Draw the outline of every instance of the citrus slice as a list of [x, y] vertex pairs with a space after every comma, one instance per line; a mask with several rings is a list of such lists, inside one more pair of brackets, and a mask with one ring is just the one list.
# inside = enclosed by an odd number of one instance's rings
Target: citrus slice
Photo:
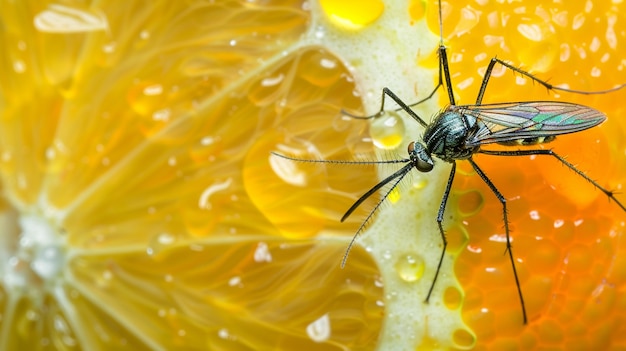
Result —
[[[623, 318], [626, 263], [623, 259], [624, 212], [554, 159], [475, 157], [508, 200], [514, 251], [531, 321], [523, 326], [509, 260], [503, 253], [501, 207], [479, 178], [460, 163], [444, 221], [450, 245], [431, 302], [423, 304], [442, 246], [435, 219], [449, 168], [441, 161], [430, 174], [414, 174], [383, 203], [353, 247], [343, 270], [339, 267], [348, 243], [377, 200], [369, 199], [344, 224], [337, 221], [351, 204], [393, 168], [288, 161], [271, 155], [271, 151], [310, 160], [350, 160], [404, 157], [406, 144], [421, 137], [417, 123], [400, 113], [372, 121], [348, 118], [341, 110], [360, 115], [378, 111], [382, 87], [388, 86], [406, 102], [415, 102], [431, 93], [437, 74], [438, 14], [436, 3], [295, 1], [76, 3], [0, 1], [0, 58], [0, 179], [2, 186], [0, 249], [0, 349], [155, 349], [255, 350], [260, 349], [362, 350], [574, 348], [601, 349], [625, 347], [619, 323]], [[443, 4], [444, 35], [458, 104], [472, 104], [489, 58], [496, 55], [553, 82], [580, 90], [603, 90], [626, 82], [622, 58], [625, 21], [623, 4], [460, 3]], [[610, 120], [596, 129], [561, 138], [549, 145], [610, 189], [620, 190], [626, 180], [626, 123], [622, 119], [621, 92], [589, 96], [547, 92], [508, 71], [495, 71], [484, 102], [562, 99], [589, 105], [605, 112]], [[448, 102], [444, 90], [415, 111], [427, 120]]]

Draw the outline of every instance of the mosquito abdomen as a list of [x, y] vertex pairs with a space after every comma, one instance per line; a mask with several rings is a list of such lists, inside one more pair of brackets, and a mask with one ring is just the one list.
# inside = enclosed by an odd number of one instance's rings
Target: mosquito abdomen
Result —
[[547, 136], [533, 137], [516, 139], [498, 142], [498, 144], [509, 146], [527, 146], [541, 144], [550, 142], [556, 139], [556, 136], [551, 135]]

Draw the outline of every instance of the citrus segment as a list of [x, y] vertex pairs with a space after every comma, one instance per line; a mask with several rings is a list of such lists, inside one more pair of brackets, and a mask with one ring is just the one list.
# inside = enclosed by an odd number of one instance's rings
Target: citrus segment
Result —
[[[6, 205], [2, 207], [0, 323], [1, 349], [234, 349], [283, 348], [335, 349], [339, 345], [353, 349], [370, 349], [376, 344], [384, 314], [381, 278], [376, 264], [360, 246], [353, 249], [349, 267], [341, 271], [339, 261], [348, 240], [318, 235], [323, 228], [352, 236], [358, 222], [342, 227], [328, 220], [365, 187], [363, 180], [374, 176], [374, 168], [363, 167], [360, 181], [350, 182], [336, 173], [312, 183], [311, 192], [324, 195], [318, 201], [289, 191], [272, 172], [269, 152], [289, 140], [309, 140], [327, 157], [352, 157], [355, 151], [344, 146], [361, 144], [366, 124], [341, 120], [340, 108], [360, 109], [360, 101], [352, 94], [353, 84], [340, 60], [316, 46], [299, 47], [311, 15], [301, 2], [270, 4], [244, 2], [180, 3], [62, 5], [3, 2], [0, 20], [1, 69], [7, 82], [0, 87], [2, 183]], [[278, 206], [263, 192], [265, 176], [270, 176], [274, 189], [286, 199], [280, 214], [272, 213]], [[337, 131], [345, 137], [328, 144], [327, 130]], [[324, 212], [325, 202], [334, 203], [342, 200], [333, 211]], [[328, 197], [328, 186], [346, 191]]]
[[[458, 215], [469, 234], [469, 245], [456, 262], [456, 271], [468, 296], [464, 305], [464, 318], [477, 334], [477, 349], [499, 349], [505, 347], [578, 347], [596, 349], [623, 347], [619, 329], [613, 326], [623, 318], [610, 294], [619, 295], [623, 288], [612, 278], [615, 271], [614, 261], [623, 251], [620, 238], [624, 233], [624, 212], [614, 203], [609, 202], [604, 194], [552, 157], [502, 157], [478, 155], [474, 158], [507, 199], [513, 250], [530, 321], [529, 326], [521, 328], [521, 312], [509, 259], [505, 254], [501, 208], [493, 194], [476, 174], [457, 178], [453, 201], [458, 201], [460, 210], [471, 204], [466, 201], [468, 192], [476, 191], [483, 194], [485, 205], [477, 214], [462, 210]], [[574, 5], [459, 3], [444, 5], [444, 41], [448, 48], [455, 92], [460, 104], [471, 104], [475, 101], [484, 70], [492, 57], [497, 57], [560, 86], [578, 90], [605, 90], [626, 82], [626, 76], [619, 53], [625, 39], [619, 29], [626, 24], [619, 4], [581, 3]], [[618, 102], [624, 91], [595, 95], [580, 95], [557, 91], [546, 94], [545, 89], [525, 78], [496, 66], [485, 95], [485, 102], [544, 100], [570, 101], [594, 107], [608, 115], [608, 122], [589, 131], [558, 137], [556, 141], [538, 147], [552, 149], [606, 188], [619, 191], [626, 180], [623, 157], [626, 145], [621, 137], [626, 127], [620, 118], [624, 108]], [[438, 32], [437, 13], [428, 12], [429, 28]], [[607, 323], [597, 330], [588, 324], [592, 316]], [[465, 13], [475, 14], [475, 19], [468, 28]], [[599, 298], [600, 291], [608, 293], [607, 298]], [[506, 340], [504, 334], [521, 341]], [[444, 103], [448, 97], [439, 95]]]

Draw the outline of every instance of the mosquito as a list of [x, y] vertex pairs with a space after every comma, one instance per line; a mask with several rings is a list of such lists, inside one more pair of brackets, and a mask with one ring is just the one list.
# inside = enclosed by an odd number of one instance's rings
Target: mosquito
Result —
[[[276, 156], [295, 161], [343, 164], [404, 164], [401, 168], [381, 181], [360, 197], [346, 212], [341, 219], [342, 223], [367, 199], [386, 185], [392, 184], [365, 219], [351, 240], [342, 259], [341, 268], [345, 266], [348, 255], [358, 235], [379, 207], [407, 174], [414, 169], [425, 174], [435, 167], [433, 156], [452, 165], [437, 214], [436, 220], [443, 245], [437, 267], [425, 301], [429, 302], [441, 269], [448, 243], [443, 226], [444, 213], [455, 175], [457, 161], [467, 161], [485, 183], [501, 204], [506, 241], [505, 254], [509, 256], [521, 306], [524, 325], [528, 322], [526, 309], [512, 250], [506, 199], [486, 174], [472, 158], [476, 154], [499, 156], [525, 156], [544, 155], [553, 157], [601, 191], [626, 212], [626, 206], [614, 196], [614, 192], [603, 187], [562, 157], [550, 149], [487, 150], [482, 148], [493, 143], [510, 147], [539, 145], [552, 141], [560, 135], [578, 132], [597, 126], [607, 119], [605, 114], [593, 108], [573, 103], [554, 101], [531, 101], [482, 104], [489, 80], [496, 63], [501, 65], [517, 74], [524, 76], [550, 90], [587, 95], [608, 93], [622, 89], [626, 84], [602, 91], [583, 91], [557, 87], [496, 57], [492, 58], [485, 73], [474, 105], [456, 105], [453, 92], [446, 48], [443, 42], [443, 30], [441, 2], [439, 2], [439, 23], [440, 39], [438, 51], [438, 83], [429, 95], [414, 104], [407, 104], [388, 88], [383, 88], [381, 106], [378, 112], [369, 116], [358, 116], [342, 111], [347, 116], [359, 119], [379, 118], [385, 114], [385, 98], [390, 98], [424, 129], [421, 139], [410, 142], [407, 147], [408, 158], [394, 160], [364, 161], [312, 160], [300, 159], [272, 152]], [[450, 104], [437, 114], [428, 124], [411, 108], [428, 101], [444, 85], [444, 81]]]

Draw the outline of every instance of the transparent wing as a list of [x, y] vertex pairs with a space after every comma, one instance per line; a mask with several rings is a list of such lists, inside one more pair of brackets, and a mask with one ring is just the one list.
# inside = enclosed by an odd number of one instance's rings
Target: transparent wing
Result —
[[586, 106], [566, 102], [546, 101], [534, 101], [530, 102], [523, 102], [475, 105], [453, 106], [458, 112], [475, 117], [479, 126], [478, 131], [466, 139], [466, 145], [470, 147], [484, 144], [504, 142], [510, 142], [515, 140], [553, 136], [581, 131], [595, 126], [603, 122], [607, 118], [602, 112]]

